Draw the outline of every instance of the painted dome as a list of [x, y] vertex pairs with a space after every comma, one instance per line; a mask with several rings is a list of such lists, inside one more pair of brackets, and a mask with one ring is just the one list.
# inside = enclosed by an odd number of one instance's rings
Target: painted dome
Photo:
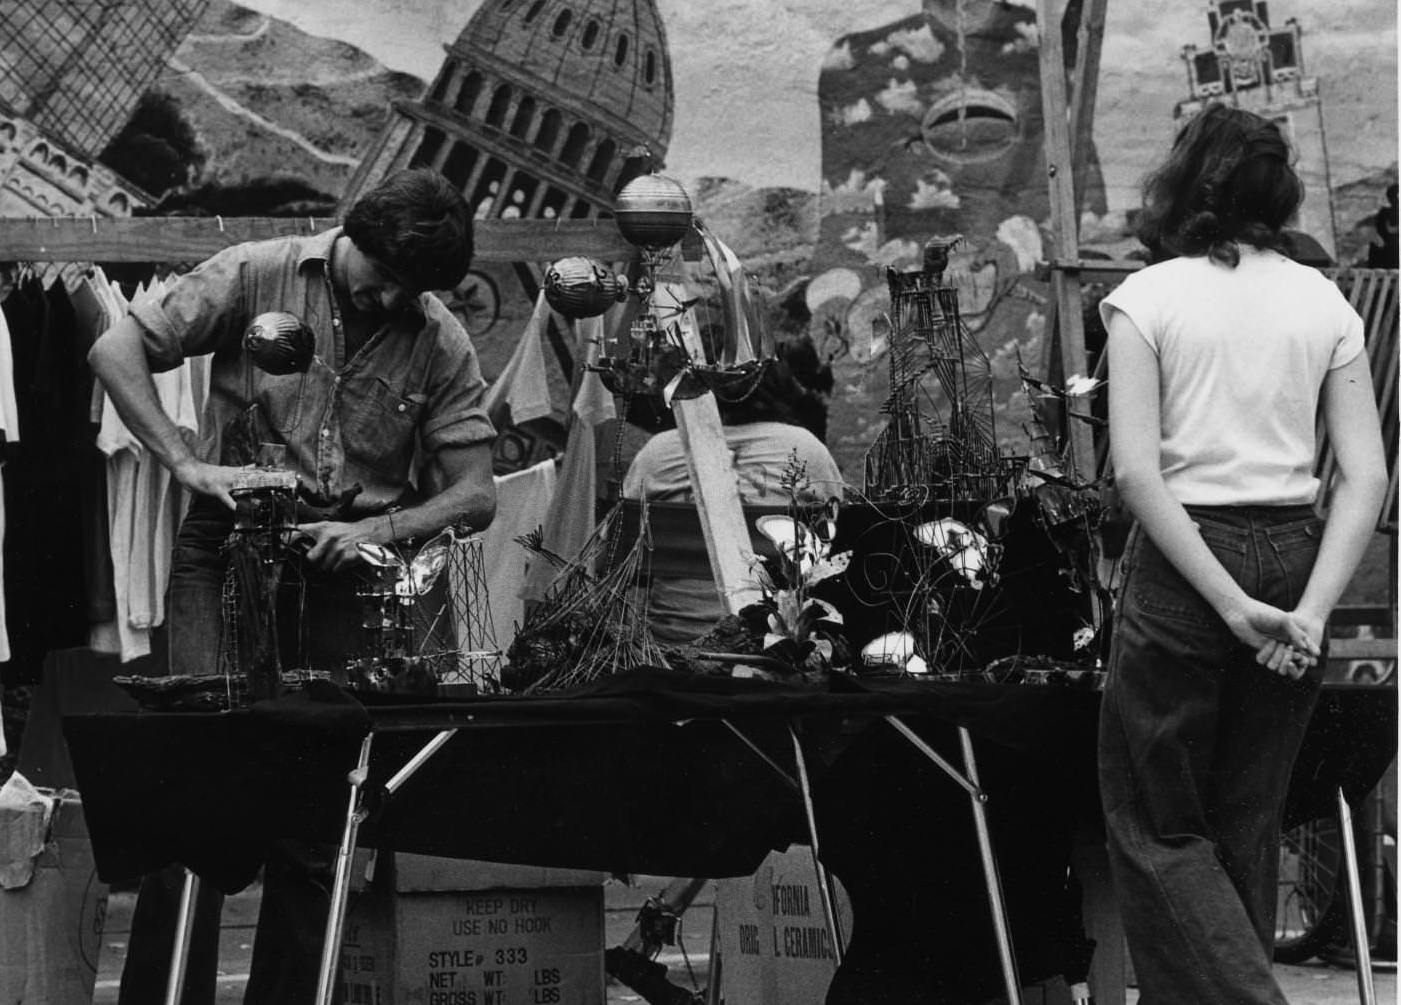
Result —
[[653, 0], [484, 0], [450, 50], [471, 63], [488, 66], [523, 88], [606, 121], [609, 131], [628, 144], [647, 144], [660, 161], [668, 147], [673, 123], [673, 80], [665, 29]]

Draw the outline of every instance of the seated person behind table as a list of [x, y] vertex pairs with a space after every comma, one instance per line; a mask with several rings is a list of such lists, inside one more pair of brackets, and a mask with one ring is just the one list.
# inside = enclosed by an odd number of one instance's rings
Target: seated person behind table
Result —
[[[741, 502], [747, 506], [785, 507], [792, 501], [782, 479], [793, 457], [806, 468], [806, 485], [799, 485], [797, 502], [819, 504], [842, 493], [843, 480], [837, 464], [819, 437], [826, 433], [826, 392], [831, 386], [831, 368], [814, 366], [816, 357], [810, 340], [804, 339], [780, 350], [780, 358], [768, 366], [755, 392], [728, 401], [722, 391], [716, 399], [738, 480]], [[686, 643], [706, 633], [726, 614], [708, 565], [699, 564], [692, 575], [653, 574], [647, 610], [654, 637], [661, 643]], [[686, 457], [678, 431], [673, 428], [656, 433], [631, 461], [622, 485], [622, 497], [659, 504], [693, 501]]]

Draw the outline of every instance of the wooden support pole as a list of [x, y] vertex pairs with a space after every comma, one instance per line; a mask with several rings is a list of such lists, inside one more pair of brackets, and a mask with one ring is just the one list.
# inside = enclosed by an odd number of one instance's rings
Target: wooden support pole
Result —
[[1107, 0], [1084, 0], [1077, 36], [1076, 59], [1071, 86], [1069, 130], [1071, 146], [1077, 227], [1087, 196], [1086, 176], [1091, 145]]
[[[1039, 56], [1045, 139], [1045, 159], [1049, 188], [1053, 255], [1061, 261], [1078, 258], [1078, 222], [1076, 218], [1071, 148], [1067, 110], [1064, 59], [1060, 28], [1063, 5], [1059, 0], [1037, 0], [1037, 10], [1040, 39]], [[1087, 372], [1079, 278], [1069, 270], [1057, 269], [1052, 276], [1062, 372], [1065, 378]], [[1069, 447], [1067, 471], [1078, 479], [1087, 482], [1094, 478], [1094, 458], [1091, 431], [1086, 424], [1068, 418], [1065, 422]], [[1055, 337], [1056, 332], [1048, 329], [1047, 338]]]
[[693, 494], [697, 507], [717, 589], [727, 611], [734, 613], [762, 598], [749, 568], [750, 541], [740, 500], [737, 478], [714, 396], [708, 393], [697, 398], [674, 402], [672, 406], [689, 469]]

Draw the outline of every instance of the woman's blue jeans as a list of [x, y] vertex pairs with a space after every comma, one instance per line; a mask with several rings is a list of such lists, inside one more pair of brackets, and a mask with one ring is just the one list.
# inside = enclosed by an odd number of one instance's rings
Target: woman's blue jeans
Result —
[[[1280, 826], [1289, 779], [1318, 691], [1321, 668], [1297, 682], [1262, 667], [1137, 526], [1127, 542], [1099, 734], [1099, 776], [1110, 862], [1143, 1005], [1237, 1005], [1286, 1002], [1271, 973]], [[1322, 523], [1308, 507], [1187, 507], [1207, 545], [1249, 596], [1291, 611], [1306, 585], [1321, 539]]]

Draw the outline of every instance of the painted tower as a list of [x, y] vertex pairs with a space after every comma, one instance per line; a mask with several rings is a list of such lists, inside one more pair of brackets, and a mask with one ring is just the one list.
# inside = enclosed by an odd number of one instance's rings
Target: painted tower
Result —
[[96, 162], [96, 158], [126, 124], [139, 101], [207, 6], [210, 0], [12, 0], [0, 5], [0, 217], [76, 215], [123, 216], [150, 202], [148, 195]]
[[1173, 114], [1179, 125], [1211, 102], [1227, 102], [1278, 122], [1298, 157], [1295, 167], [1305, 187], [1305, 198], [1296, 227], [1317, 241], [1331, 259], [1337, 256], [1336, 231], [1331, 199], [1331, 184], [1323, 122], [1322, 103], [1316, 78], [1305, 76], [1300, 26], [1290, 17], [1281, 28], [1270, 26], [1266, 0], [1209, 0], [1207, 16], [1211, 42], [1203, 51], [1189, 44], [1181, 51], [1187, 70], [1190, 97], [1177, 105]]
[[[343, 196], [343, 208], [396, 169], [424, 166], [437, 169], [461, 189], [478, 218], [590, 219], [611, 215], [615, 192], [635, 175], [662, 163], [673, 127], [673, 78], [665, 31], [654, 0], [485, 0], [454, 43], [446, 47], [447, 57], [421, 101], [394, 103], [391, 120], [362, 162]], [[495, 323], [530, 307], [539, 281], [534, 267], [501, 268], [484, 265], [471, 276], [465, 296], [478, 306], [463, 318], [483, 352], [483, 365], [490, 370], [492, 346], [481, 338]], [[495, 297], [496, 309], [481, 307]]]
[[33, 124], [39, 130], [81, 156], [95, 159], [126, 123], [140, 100], [208, 4], [210, 0], [11, 0], [0, 7], [0, 106]]

